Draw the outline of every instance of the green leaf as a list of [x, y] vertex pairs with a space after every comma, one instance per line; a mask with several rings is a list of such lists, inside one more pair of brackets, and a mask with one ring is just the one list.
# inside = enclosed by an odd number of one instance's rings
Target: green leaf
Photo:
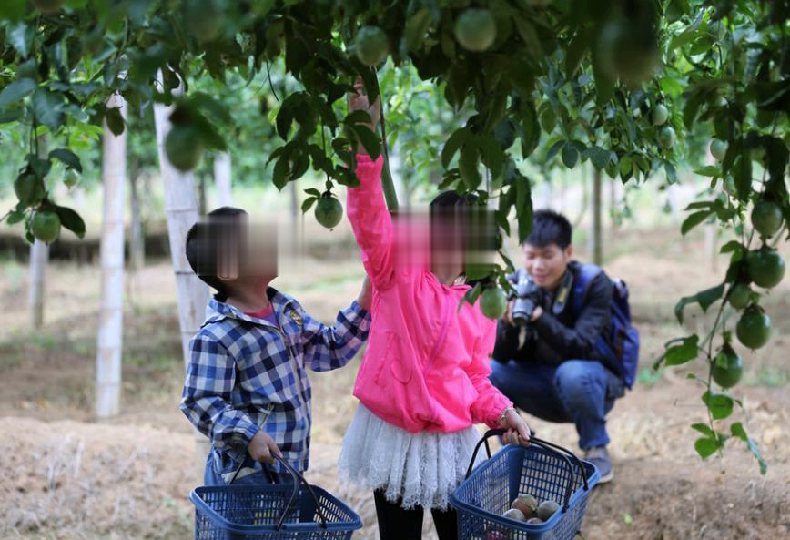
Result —
[[721, 247], [720, 253], [737, 252], [742, 252], [744, 248], [741, 241], [735, 240], [730, 240]]
[[25, 217], [25, 213], [23, 209], [16, 208], [7, 215], [5, 219], [6, 224], [10, 226], [22, 221]]
[[459, 128], [450, 135], [441, 151], [441, 163], [443, 168], [447, 169], [458, 150], [467, 140], [471, 136], [471, 132], [469, 128]]
[[290, 171], [290, 158], [287, 153], [280, 156], [274, 168], [272, 181], [277, 188], [280, 189], [284, 188], [288, 182]]
[[537, 147], [539, 143], [541, 135], [541, 130], [537, 115], [533, 103], [530, 101], [522, 106], [522, 158], [525, 159], [531, 155]]
[[541, 62], [544, 56], [543, 47], [533, 24], [523, 17], [518, 13], [513, 13], [513, 20], [516, 24], [516, 28], [530, 54], [536, 62]]
[[504, 152], [494, 137], [490, 136], [479, 137], [479, 142], [482, 161], [490, 169], [492, 181], [501, 177], [505, 156]]
[[479, 160], [480, 156], [478, 147], [473, 144], [465, 144], [461, 149], [459, 164], [459, 170], [463, 181], [468, 190], [474, 190], [478, 188], [482, 182], [482, 178], [479, 169]]
[[706, 220], [714, 212], [710, 209], [697, 211], [691, 214], [686, 218], [682, 224], [681, 229], [681, 233], [684, 235], [692, 229], [700, 224]]
[[405, 34], [406, 36], [408, 49], [413, 52], [418, 50], [422, 44], [425, 36], [431, 24], [432, 20], [430, 10], [426, 7], [421, 7], [418, 11], [409, 18], [406, 23]]
[[80, 160], [76, 154], [67, 148], [58, 148], [49, 152], [49, 159], [57, 159], [63, 163], [69, 168], [73, 169], [82, 174], [82, 168]]
[[24, 0], [5, 0], [0, 3], [0, 18], [14, 23], [20, 21], [24, 18], [26, 3]]
[[531, 188], [528, 178], [519, 175], [515, 180], [516, 190], [516, 209], [518, 225], [518, 235], [519, 243], [523, 243], [532, 231], [532, 217], [533, 211], [531, 193]]
[[579, 157], [579, 152], [573, 144], [569, 141], [565, 143], [562, 149], [562, 161], [566, 168], [573, 168], [577, 162]]
[[125, 122], [120, 111], [120, 108], [115, 107], [111, 108], [107, 108], [105, 112], [105, 120], [108, 128], [114, 135], [119, 136], [124, 132], [125, 126]]
[[725, 288], [724, 283], [715, 287], [701, 291], [693, 295], [682, 298], [675, 306], [674, 310], [676, 318], [681, 325], [684, 321], [684, 310], [685, 306], [691, 303], [698, 303], [704, 312], [716, 301], [723, 297]]
[[314, 188], [307, 188], [302, 191], [314, 197], [320, 197], [321, 195], [320, 191], [318, 189]]
[[765, 474], [767, 470], [767, 465], [754, 439], [748, 436], [742, 424], [740, 423], [734, 423], [731, 427], [731, 431], [732, 435], [746, 443], [748, 448], [758, 462], [761, 474]]
[[67, 229], [72, 230], [78, 238], [83, 239], [86, 232], [86, 226], [84, 221], [75, 210], [66, 207], [56, 206], [55, 209], [57, 215], [62, 225]]
[[700, 176], [715, 178], [722, 177], [722, 173], [719, 167], [713, 166], [704, 166], [706, 167], [699, 168], [694, 170], [694, 173]]
[[611, 160], [611, 152], [598, 146], [594, 146], [586, 149], [582, 154], [584, 159], [590, 158], [595, 168], [600, 169], [605, 169], [609, 164]]
[[381, 153], [381, 142], [379, 138], [368, 126], [356, 124], [350, 127], [351, 129], [369, 156], [374, 159], [378, 158]]
[[715, 439], [708, 437], [704, 437], [696, 440], [694, 444], [695, 449], [702, 459], [705, 459], [713, 454], [718, 450], [720, 445]]
[[709, 425], [704, 423], [695, 423], [691, 425], [692, 429], [693, 429], [710, 438], [715, 439], [715, 432], [711, 429]]
[[575, 74], [588, 47], [588, 41], [586, 33], [580, 31], [572, 40], [567, 49], [565, 57], [565, 75], [567, 79], [571, 79]]
[[657, 363], [663, 362], [666, 366], [682, 365], [695, 359], [698, 354], [698, 337], [695, 333], [694, 335], [684, 338], [680, 344], [674, 345], [665, 350], [661, 358]]
[[546, 155], [545, 160], [547, 162], [551, 160], [559, 151], [564, 145], [566, 141], [560, 140], [552, 145], [549, 149]]
[[714, 420], [719, 420], [727, 418], [732, 414], [734, 407], [734, 400], [728, 395], [720, 393], [713, 393], [706, 391], [703, 395], [702, 399], [710, 412]]
[[459, 303], [457, 310], [460, 311], [464, 303], [474, 304], [482, 292], [482, 285], [478, 281], [473, 288], [466, 292]]
[[301, 211], [302, 213], [306, 213], [313, 205], [318, 199], [317, 197], [311, 197], [304, 200], [301, 205]]
[[33, 108], [35, 116], [39, 123], [49, 128], [52, 133], [56, 133], [63, 121], [63, 95], [59, 93], [44, 89], [38, 87], [33, 96]]
[[18, 101], [32, 94], [36, 87], [36, 84], [34, 80], [29, 78], [23, 78], [8, 85], [0, 93], [0, 108], [5, 107]]

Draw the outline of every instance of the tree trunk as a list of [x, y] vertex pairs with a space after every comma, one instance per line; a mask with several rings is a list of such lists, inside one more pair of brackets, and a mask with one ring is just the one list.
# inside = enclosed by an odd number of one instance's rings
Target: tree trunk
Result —
[[[46, 271], [48, 259], [48, 247], [46, 243], [36, 239], [30, 247], [30, 259], [31, 281], [29, 293], [29, 304], [31, 315], [31, 322], [34, 329], [40, 329], [44, 322], [45, 293], [46, 285]], [[47, 144], [46, 135], [39, 135], [37, 142], [38, 155], [43, 158], [47, 156]]]
[[603, 241], [602, 210], [603, 206], [602, 201], [603, 181], [601, 169], [595, 168], [593, 175], [592, 208], [593, 206], [592, 232], [591, 236], [592, 240], [592, 262], [600, 267], [603, 263]]
[[300, 223], [300, 199], [298, 185], [298, 180], [293, 180], [288, 183], [289, 201], [289, 218], [291, 227], [291, 231], [295, 238], [299, 238], [298, 234]]
[[[99, 327], [97, 337], [96, 378], [96, 413], [99, 418], [114, 416], [120, 412], [124, 281], [124, 218], [127, 154], [127, 129], [119, 136], [114, 135], [105, 124], [103, 150], [103, 219], [100, 249], [101, 269], [101, 301], [99, 313]], [[122, 117], [126, 117], [127, 106], [125, 100], [118, 94], [108, 100], [108, 107], [119, 107]]]
[[205, 176], [200, 175], [198, 179], [198, 212], [199, 216], [205, 216], [207, 213], [207, 196], [206, 181]]
[[217, 197], [217, 207], [221, 207], [232, 206], [231, 187], [231, 164], [229, 152], [219, 152], [214, 159], [214, 169]]
[[129, 183], [131, 190], [130, 204], [131, 216], [129, 249], [130, 255], [130, 269], [135, 272], [141, 269], [145, 266], [145, 236], [143, 230], [141, 204], [139, 190], [139, 161], [133, 157], [129, 163]]
[[[165, 187], [165, 205], [169, 242], [172, 262], [176, 276], [178, 313], [184, 363], [189, 361], [188, 342], [197, 332], [204, 318], [208, 296], [208, 289], [206, 284], [199, 280], [190, 267], [186, 258], [185, 245], [186, 235], [189, 229], [198, 219], [198, 212], [194, 174], [181, 172], [169, 163], [164, 150], [164, 142], [171, 125], [168, 118], [173, 108], [157, 103], [154, 109], [157, 140], [157, 148], [161, 172]], [[197, 467], [199, 471], [204, 466], [209, 447], [208, 439], [195, 430]], [[161, 71], [158, 75], [158, 85], [162, 82]]]

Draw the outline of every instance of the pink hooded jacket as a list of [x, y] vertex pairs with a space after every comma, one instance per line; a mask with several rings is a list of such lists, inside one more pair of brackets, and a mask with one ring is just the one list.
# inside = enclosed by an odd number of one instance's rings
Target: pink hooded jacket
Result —
[[373, 284], [372, 319], [367, 349], [356, 380], [354, 395], [372, 412], [385, 421], [412, 433], [427, 432], [458, 432], [478, 422], [499, 428], [499, 415], [513, 404], [489, 383], [491, 352], [495, 341], [496, 323], [484, 317], [478, 307], [464, 303], [459, 310], [459, 303], [470, 286], [444, 286], [430, 271], [427, 234], [421, 236], [423, 246], [416, 250], [416, 258], [405, 264], [398, 248], [400, 238], [392, 223], [380, 185], [381, 157], [374, 161], [361, 153], [357, 158], [357, 173], [361, 187], [348, 189], [348, 216], [361, 251], [363, 264]]

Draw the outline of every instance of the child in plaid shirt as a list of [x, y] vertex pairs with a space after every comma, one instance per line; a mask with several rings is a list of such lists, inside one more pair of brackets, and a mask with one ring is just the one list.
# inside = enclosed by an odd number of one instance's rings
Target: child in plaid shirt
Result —
[[222, 208], [209, 213], [206, 222], [193, 226], [187, 234], [186, 255], [191, 267], [199, 277], [218, 292], [208, 303], [207, 319], [190, 343], [190, 356], [180, 408], [190, 421], [212, 441], [203, 481], [207, 484], [268, 482], [262, 464], [269, 464], [272, 478], [287, 481], [291, 478], [274, 460], [273, 454], [283, 457], [300, 472], [307, 471], [311, 416], [311, 390], [306, 370], [327, 371], [342, 367], [354, 357], [368, 336], [370, 321], [369, 309], [371, 293], [369, 282], [365, 280], [359, 298], [339, 314], [334, 326], [327, 326], [310, 317], [295, 299], [269, 286], [269, 282], [277, 276], [275, 249], [247, 227], [245, 210]]

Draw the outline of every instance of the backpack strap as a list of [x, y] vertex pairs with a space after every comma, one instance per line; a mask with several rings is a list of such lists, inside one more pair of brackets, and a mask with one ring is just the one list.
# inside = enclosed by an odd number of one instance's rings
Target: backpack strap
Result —
[[587, 296], [591, 284], [595, 277], [603, 271], [599, 266], [589, 263], [581, 264], [581, 268], [573, 283], [572, 300], [572, 308], [575, 318], [578, 318], [582, 310], [583, 304]]

